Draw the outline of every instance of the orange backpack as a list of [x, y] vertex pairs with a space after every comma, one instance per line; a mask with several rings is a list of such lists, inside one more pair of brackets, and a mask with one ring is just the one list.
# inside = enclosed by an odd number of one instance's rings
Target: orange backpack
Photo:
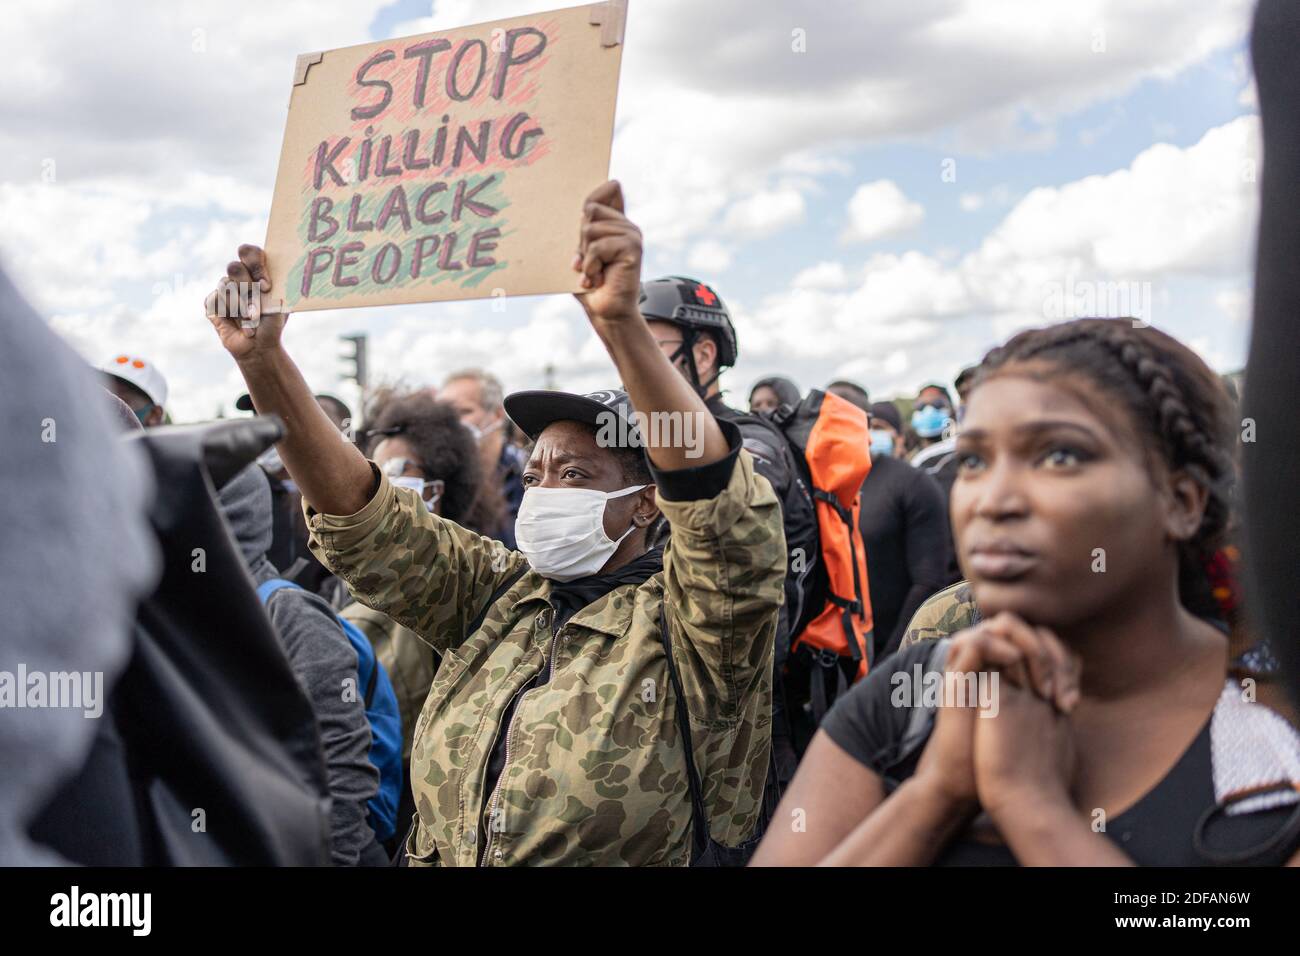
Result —
[[[771, 416], [794, 450], [814, 502], [819, 540], [819, 582], [813, 606], [805, 609], [791, 643], [791, 655], [801, 648], [807, 649], [815, 664], [811, 687], [814, 715], [819, 721], [830, 701], [846, 686], [845, 672], [852, 674], [852, 683], [866, 675], [871, 662], [873, 624], [869, 597], [865, 549], [859, 526], [860, 491], [871, 468], [869, 431], [865, 411], [837, 396], [813, 388], [794, 409], [784, 405]], [[835, 689], [828, 694], [826, 683], [834, 674]]]

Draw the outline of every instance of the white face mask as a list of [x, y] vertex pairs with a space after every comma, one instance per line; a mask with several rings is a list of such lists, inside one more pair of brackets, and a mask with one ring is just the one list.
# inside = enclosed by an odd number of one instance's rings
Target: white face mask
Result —
[[480, 442], [486, 437], [494, 432], [503, 426], [505, 420], [498, 420], [481, 429], [468, 421], [462, 419], [462, 425], [468, 430], [474, 438], [476, 442]]
[[[389, 478], [390, 483], [396, 487], [408, 488], [416, 492], [421, 498], [430, 512], [433, 512], [434, 507], [440, 496], [440, 488], [441, 482], [437, 480], [427, 481], [417, 477], [401, 475]], [[424, 489], [431, 485], [435, 486], [435, 492], [431, 499], [423, 499]]]
[[648, 486], [644, 484], [606, 493], [595, 489], [529, 487], [525, 491], [516, 521], [515, 530], [517, 545], [533, 569], [546, 578], [566, 582], [598, 572], [613, 554], [621, 542], [636, 529], [635, 523], [616, 540], [611, 540], [604, 530], [603, 521], [606, 501], [631, 494]]

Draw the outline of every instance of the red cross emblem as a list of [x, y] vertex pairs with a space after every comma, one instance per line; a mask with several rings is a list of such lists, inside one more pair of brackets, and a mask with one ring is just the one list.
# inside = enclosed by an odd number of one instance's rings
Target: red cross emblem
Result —
[[707, 306], [713, 306], [717, 301], [717, 296], [708, 288], [702, 284], [698, 284], [694, 291], [697, 301]]

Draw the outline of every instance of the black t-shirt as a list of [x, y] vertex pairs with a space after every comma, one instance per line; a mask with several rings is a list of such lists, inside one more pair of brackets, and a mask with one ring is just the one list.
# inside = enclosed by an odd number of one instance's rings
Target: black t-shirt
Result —
[[946, 586], [949, 552], [946, 503], [943, 494], [933, 478], [904, 461], [890, 457], [873, 458], [872, 467], [862, 487], [859, 524], [866, 550], [869, 592], [874, 626], [875, 659], [880, 660], [897, 649], [903, 629], [924, 600]]
[[[1210, 726], [1209, 720], [1167, 775], [1130, 808], [1106, 822], [1105, 836], [1139, 865], [1202, 866], [1222, 861], [1199, 853], [1193, 842], [1203, 816], [1215, 806]], [[898, 749], [910, 722], [912, 707], [891, 702], [891, 695], [904, 700], [911, 695], [895, 693], [902, 684], [894, 675], [905, 674], [914, 681], [917, 666], [924, 668], [934, 643], [926, 640], [904, 650], [878, 665], [831, 709], [820, 727], [846, 752], [884, 778], [888, 793], [913, 774], [925, 745], [921, 744], [900, 759]], [[1294, 805], [1233, 816], [1217, 813], [1202, 831], [1202, 840], [1216, 854], [1261, 848], [1246, 861], [1253, 865], [1282, 865], [1300, 845], [1293, 815]], [[1017, 861], [1005, 845], [987, 845], [958, 835], [937, 857], [934, 865], [1017, 865]], [[1268, 842], [1289, 827], [1291, 836], [1266, 849]]]

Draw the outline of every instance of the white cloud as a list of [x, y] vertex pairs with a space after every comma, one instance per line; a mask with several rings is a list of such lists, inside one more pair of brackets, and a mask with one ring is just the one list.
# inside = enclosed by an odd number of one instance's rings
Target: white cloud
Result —
[[917, 226], [924, 219], [924, 210], [921, 205], [908, 199], [893, 181], [884, 179], [861, 185], [856, 191], [848, 203], [849, 222], [840, 239], [846, 242], [867, 242], [895, 235]]
[[1192, 343], [1221, 369], [1238, 361], [1229, 347], [1208, 345], [1170, 304], [1169, 286], [1181, 277], [1235, 277], [1238, 282], [1211, 295], [1211, 305], [1242, 329], [1249, 311], [1248, 274], [1258, 204], [1257, 185], [1241, 176], [1258, 155], [1258, 118], [1249, 115], [1207, 131], [1200, 141], [1183, 149], [1160, 143], [1141, 152], [1126, 168], [1029, 193], [1017, 203], [974, 251], [951, 263], [918, 251], [870, 256], [856, 285], [839, 282], [849, 274], [837, 263], [819, 263], [796, 275], [788, 290], [762, 299], [750, 312], [750, 322], [762, 331], [762, 348], [751, 350], [738, 378], [779, 360], [793, 372], [828, 365], [863, 379], [872, 392], [905, 394], [923, 378], [949, 376], [1016, 331], [1057, 320], [1048, 307], [1050, 297], [1069, 283], [1098, 289], [1097, 302], [1108, 289], [1131, 284], [1151, 295], [1154, 323]]
[[730, 248], [716, 240], [706, 239], [695, 244], [687, 258], [687, 262], [690, 268], [698, 270], [706, 274], [718, 273], [724, 271], [731, 265], [733, 258]]
[[1005, 184], [999, 184], [983, 193], [963, 193], [959, 198], [959, 207], [966, 212], [975, 212], [987, 206], [1004, 206], [1009, 204], [1013, 198], [1010, 188]]
[[761, 191], [733, 204], [727, 212], [722, 226], [725, 230], [742, 238], [750, 239], [763, 238], [802, 221], [805, 214], [805, 203], [803, 197], [797, 190], [787, 188], [769, 191]]
[[384, 0], [287, 0], [275, 4], [245, 0], [216, 4], [192, 0], [151, 3], [126, 15], [112, 6], [49, 0], [5, 10], [5, 29], [0, 32], [0, 58], [12, 76], [24, 79], [0, 86], [0, 178], [16, 182], [35, 181], [45, 158], [56, 159], [61, 180], [123, 175], [146, 183], [155, 176], [170, 177], [178, 170], [201, 170], [269, 185], [274, 176], [295, 58], [302, 52], [354, 44], [367, 37], [367, 27]]
[[842, 262], [826, 261], [804, 269], [797, 273], [791, 284], [795, 289], [840, 289], [849, 285], [851, 281]]
[[1175, 273], [1237, 274], [1248, 266], [1252, 245], [1250, 234], [1256, 217], [1260, 147], [1257, 116], [1244, 116], [1207, 132], [1198, 143], [1184, 149], [1160, 143], [1141, 152], [1128, 168], [1089, 177], [1062, 186], [1035, 189], [1019, 202], [983, 244], [977, 256], [984, 271], [992, 271], [998, 264], [1024, 260], [1074, 262], [1082, 269], [1098, 269], [1117, 276], [1136, 278]]

